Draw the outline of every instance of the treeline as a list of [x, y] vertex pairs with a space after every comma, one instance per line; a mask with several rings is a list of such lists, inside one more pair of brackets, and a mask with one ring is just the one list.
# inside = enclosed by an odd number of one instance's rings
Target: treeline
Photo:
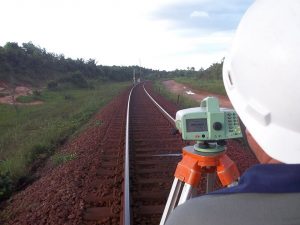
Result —
[[67, 58], [63, 55], [48, 52], [43, 48], [36, 46], [32, 43], [23, 43], [20, 47], [18, 43], [8, 42], [2, 48], [0, 45], [0, 81], [4, 81], [10, 84], [27, 83], [34, 85], [39, 85], [51, 82], [78, 81], [79, 83], [85, 79], [98, 79], [107, 80], [124, 81], [132, 79], [133, 70], [141, 71], [144, 77], [160, 71], [155, 71], [150, 69], [142, 68], [141, 69], [137, 66], [131, 66], [127, 67], [121, 66], [106, 66], [98, 65], [94, 59], [85, 60], [83, 59], [75, 59]]
[[71, 83], [76, 85], [79, 87], [87, 87], [87, 80], [92, 79], [119, 81], [127, 81], [132, 79], [134, 69], [138, 78], [141, 74], [142, 79], [172, 78], [173, 77], [194, 77], [204, 79], [218, 80], [222, 79], [222, 72], [223, 60], [219, 63], [212, 64], [209, 68], [197, 70], [193, 67], [189, 67], [184, 70], [176, 70], [169, 72], [165, 71], [161, 71], [144, 68], [137, 66], [111, 66], [97, 65], [97, 62], [93, 59], [85, 60], [81, 58], [75, 59], [67, 58], [62, 54], [57, 54], [48, 52], [43, 48], [36, 46], [31, 42], [20, 44], [13, 42], [8, 42], [2, 48], [0, 45], [0, 80], [8, 83], [12, 85], [23, 83], [35, 86], [43, 85], [47, 84], [51, 87], [59, 84], [60, 83]]
[[219, 62], [214, 63], [206, 69], [200, 68], [202, 69], [197, 70], [196, 71], [194, 67], [189, 67], [186, 69], [177, 69], [173, 71], [165, 72], [167, 71], [161, 71], [154, 73], [150, 73], [147, 78], [152, 79], [165, 78], [171, 79], [177, 77], [185, 77], [201, 79], [212, 80], [222, 80], [222, 72], [223, 62], [224, 58]]
[[209, 79], [214, 80], [222, 80], [222, 73], [223, 63], [224, 59], [222, 59], [222, 61], [218, 63], [214, 63], [209, 67], [205, 70], [201, 68], [195, 76], [201, 78]]
[[201, 79], [216, 80], [222, 80], [222, 74], [223, 60], [224, 60], [223, 58], [221, 62], [214, 63], [206, 69], [201, 68], [201, 69], [197, 71], [194, 67], [187, 68], [186, 70], [177, 70], [170, 72], [171, 77], [172, 76], [179, 77], [193, 77]]

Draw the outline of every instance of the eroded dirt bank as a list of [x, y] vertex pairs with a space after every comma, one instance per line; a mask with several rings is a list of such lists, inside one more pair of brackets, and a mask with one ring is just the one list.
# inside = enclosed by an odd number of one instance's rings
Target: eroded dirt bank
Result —
[[33, 90], [32, 87], [28, 86], [20, 86], [12, 87], [7, 84], [4, 82], [0, 81], [0, 104], [17, 105], [36, 105], [44, 103], [41, 101], [33, 101], [29, 103], [23, 103], [17, 102], [17, 98], [20, 96], [28, 96], [33, 94]]
[[162, 82], [165, 87], [172, 92], [177, 94], [182, 95], [191, 99], [198, 101], [199, 103], [205, 98], [209, 96], [213, 96], [218, 98], [220, 103], [220, 106], [228, 108], [232, 108], [232, 105], [230, 101], [227, 96], [220, 95], [204, 91], [201, 91], [193, 89], [184, 84], [179, 83], [173, 80], [168, 80]]

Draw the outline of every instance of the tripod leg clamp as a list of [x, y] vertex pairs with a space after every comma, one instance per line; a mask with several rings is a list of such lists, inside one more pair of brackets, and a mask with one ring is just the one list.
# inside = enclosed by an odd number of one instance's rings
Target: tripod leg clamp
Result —
[[178, 163], [174, 176], [183, 182], [189, 184], [194, 187], [197, 187], [200, 181], [201, 177], [201, 168], [198, 164], [198, 160], [194, 158], [188, 156], [184, 156], [182, 160]]
[[219, 163], [217, 167], [217, 173], [220, 180], [223, 186], [227, 186], [237, 181], [240, 176], [238, 169], [235, 163], [225, 154], [223, 154], [219, 159]]

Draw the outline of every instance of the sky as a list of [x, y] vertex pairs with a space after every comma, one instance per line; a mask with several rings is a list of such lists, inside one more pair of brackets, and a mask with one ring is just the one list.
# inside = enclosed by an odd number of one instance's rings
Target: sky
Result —
[[51, 52], [64, 55], [71, 58], [95, 59], [99, 65], [118, 65], [122, 66], [137, 65], [148, 68], [163, 70], [185, 69], [192, 66], [197, 70], [201, 68], [206, 68], [213, 63], [221, 61], [230, 47], [231, 42], [238, 24], [242, 16], [254, 0], [228, 0], [224, 1], [216, 0], [25, 0], [0, 0], [1, 11], [0, 16], [0, 45], [4, 46], [6, 42], [18, 42], [20, 45], [25, 42], [30, 42]]

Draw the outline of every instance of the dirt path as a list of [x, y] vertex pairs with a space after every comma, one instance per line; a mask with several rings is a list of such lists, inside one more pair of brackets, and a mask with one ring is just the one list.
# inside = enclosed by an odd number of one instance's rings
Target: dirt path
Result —
[[200, 103], [202, 100], [208, 96], [213, 96], [218, 98], [220, 103], [220, 106], [228, 108], [232, 108], [232, 105], [230, 101], [227, 96], [224, 96], [212, 93], [209, 92], [196, 90], [191, 88], [186, 85], [179, 83], [173, 80], [168, 80], [162, 82], [165, 87], [172, 92], [177, 94], [182, 95], [191, 99], [195, 100]]

